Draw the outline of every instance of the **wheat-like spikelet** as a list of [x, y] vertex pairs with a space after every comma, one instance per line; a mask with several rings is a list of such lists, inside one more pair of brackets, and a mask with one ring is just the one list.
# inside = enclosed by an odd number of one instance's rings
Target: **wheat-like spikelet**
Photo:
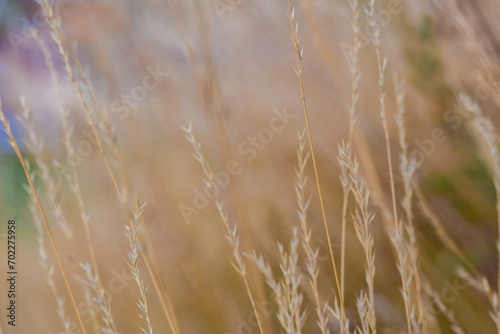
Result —
[[432, 289], [431, 285], [427, 282], [423, 282], [423, 289], [425, 292], [433, 302], [436, 307], [448, 320], [450, 324], [450, 329], [456, 334], [466, 334], [462, 327], [458, 322], [454, 314], [454, 312], [447, 307], [439, 295]]
[[[74, 161], [74, 156], [75, 152], [72, 141], [73, 128], [70, 122], [68, 109], [64, 107], [62, 100], [60, 84], [57, 72], [56, 72], [51, 54], [34, 28], [31, 32], [32, 37], [42, 53], [44, 57], [45, 64], [49, 70], [57, 104], [61, 117], [63, 128], [63, 135], [67, 158], [70, 161]], [[72, 167], [69, 173], [68, 173], [60, 168], [58, 169], [63, 172], [69, 184], [70, 189], [76, 197], [80, 213], [80, 217], [84, 229], [85, 237], [93, 269], [98, 279], [99, 286], [101, 283], [97, 260], [92, 241], [90, 231], [90, 220], [84, 203], [80, 185], [80, 179], [76, 167]]]
[[[359, 164], [352, 156], [351, 150], [348, 144], [342, 143], [339, 147], [339, 162], [344, 172], [348, 174], [349, 184], [356, 203], [356, 210], [352, 215], [352, 219], [356, 234], [364, 250], [365, 256], [365, 277], [368, 288], [367, 295], [362, 291], [357, 301], [358, 311], [360, 316], [363, 329], [363, 333], [377, 333], [376, 324], [374, 289], [375, 266], [374, 239], [371, 227], [374, 216], [369, 207], [370, 203], [370, 194], [368, 189], [359, 174]], [[343, 183], [347, 182], [343, 179]]]
[[370, 324], [368, 306], [369, 302], [364, 290], [361, 290], [360, 294], [357, 298], [356, 301], [356, 305], [360, 319], [361, 327], [357, 326], [357, 329], [358, 333], [367, 334], [371, 333], [370, 332]]
[[[45, 17], [48, 22], [51, 29], [53, 39], [57, 44], [60, 55], [64, 62], [66, 71], [70, 80], [73, 84], [76, 90], [83, 107], [87, 121], [91, 128], [100, 153], [102, 157], [116, 193], [123, 207], [129, 222], [129, 226], [133, 224], [133, 214], [128, 205], [130, 201], [131, 195], [129, 192], [130, 187], [126, 185], [127, 179], [116, 147], [112, 144], [112, 149], [115, 159], [115, 163], [119, 165], [119, 171], [122, 176], [124, 185], [120, 187], [111, 167], [112, 163], [106, 153], [94, 119], [95, 111], [94, 109], [98, 109], [96, 99], [90, 84], [83, 72], [81, 65], [76, 56], [73, 56], [76, 67], [82, 75], [85, 84], [91, 91], [91, 100], [94, 108], [90, 107], [86, 100], [82, 85], [78, 80], [73, 69], [70, 59], [71, 53], [65, 45], [62, 32], [61, 32], [59, 20], [54, 15], [53, 8], [47, 0], [39, 0]], [[160, 289], [151, 264], [145, 255], [141, 247], [139, 251], [143, 256], [148, 272], [152, 279], [154, 287], [160, 300], [161, 305], [170, 327], [174, 334], [178, 332], [174, 323], [175, 315], [171, 307], [168, 309], [162, 293]], [[166, 298], [169, 301], [168, 295]]]
[[78, 80], [81, 80], [80, 88], [90, 102], [88, 105], [92, 111], [92, 115], [98, 120], [99, 127], [96, 126], [102, 136], [103, 147], [109, 148], [110, 154], [105, 157], [111, 166], [116, 168], [121, 179], [121, 183], [117, 181], [120, 186], [120, 190], [118, 196], [123, 205], [130, 205], [130, 201], [133, 197], [131, 193], [132, 188], [127, 174], [125, 170], [120, 150], [118, 149], [117, 140], [116, 129], [111, 120], [108, 108], [102, 106], [98, 102], [94, 87], [89, 78], [89, 74], [84, 68], [72, 45], [66, 42], [62, 34], [58, 34], [69, 60], [72, 65], [73, 76]]
[[[348, 0], [353, 15], [351, 23], [351, 27], [353, 32], [353, 47], [349, 51], [349, 68], [351, 76], [351, 101], [348, 107], [349, 117], [349, 123], [348, 144], [349, 148], [353, 146], [354, 125], [357, 117], [356, 112], [359, 99], [359, 84], [361, 76], [359, 65], [361, 44], [360, 33], [360, 24], [359, 20], [360, 16], [359, 0]], [[341, 240], [341, 293], [344, 294], [345, 266], [346, 248], [346, 234], [347, 216], [349, 193], [350, 190], [348, 178], [345, 177], [345, 170], [341, 168], [341, 182], [343, 190], [342, 215]]]
[[414, 281], [415, 272], [411, 266], [411, 261], [409, 252], [407, 247], [405, 235], [404, 225], [402, 221], [398, 221], [393, 232], [390, 236], [391, 241], [393, 246], [396, 250], [397, 262], [397, 268], [402, 280], [402, 287], [401, 292], [403, 297], [408, 325], [408, 329], [409, 333], [413, 333], [418, 323], [417, 314], [418, 310], [415, 304], [414, 296], [412, 292]]
[[489, 313], [492, 319], [497, 325], [498, 319], [496, 315], [499, 307], [498, 297], [498, 293], [490, 286], [488, 279], [484, 276], [472, 276], [468, 271], [461, 267], [457, 268], [457, 275], [468, 285], [483, 295], [487, 298], [490, 304], [491, 309]]
[[[110, 161], [105, 152], [101, 137], [97, 126], [94, 117], [96, 117], [96, 103], [94, 94], [91, 97], [92, 106], [87, 101], [86, 95], [84, 92], [84, 85], [78, 80], [71, 62], [71, 52], [65, 42], [61, 28], [60, 19], [55, 16], [53, 7], [48, 0], [38, 0], [45, 18], [49, 25], [51, 32], [51, 36], [58, 48], [59, 54], [63, 61], [68, 78], [75, 88], [76, 91], [83, 108], [87, 122], [91, 128], [98, 148], [100, 153], [103, 158], [106, 168], [119, 198], [122, 203], [126, 200], [123, 196], [115, 176], [112, 170]], [[90, 87], [90, 85], [87, 81], [85, 87]], [[78, 61], [76, 64], [80, 64]], [[77, 59], [77, 57], [72, 58]]]
[[105, 325], [104, 332], [109, 333], [117, 334], [118, 332], [114, 323], [113, 317], [111, 311], [111, 298], [105, 294], [104, 289], [100, 285], [98, 275], [93, 273], [91, 264], [80, 264], [83, 270], [85, 275], [85, 283], [89, 288], [92, 295], [92, 299], [101, 312], [101, 319]]
[[[458, 98], [460, 106], [466, 114], [467, 118], [471, 119], [473, 134], [477, 139], [483, 154], [487, 160], [493, 175], [493, 180], [498, 193], [500, 191], [500, 154], [498, 150], [498, 145], [499, 139], [495, 129], [495, 127], [489, 118], [485, 116], [481, 108], [478, 103], [468, 96], [462, 93]], [[499, 214], [499, 220], [500, 218], [500, 212]]]
[[[37, 138], [33, 125], [32, 109], [27, 106], [23, 100], [22, 102], [24, 113], [23, 123], [29, 135], [29, 143], [28, 147], [33, 148], [32, 152], [36, 158], [36, 161], [42, 172], [42, 178], [46, 185], [49, 201], [52, 205], [54, 214], [59, 225], [68, 226], [67, 222], [60, 203], [59, 191], [54, 194], [54, 183], [50, 177], [47, 166], [42, 158], [42, 151], [41, 140]], [[69, 114], [63, 105], [59, 80], [53, 62], [52, 57], [49, 51], [35, 29], [30, 28], [29, 32], [42, 54], [46, 65], [49, 71], [55, 95], [55, 99], [62, 119], [64, 144], [66, 151], [68, 161], [74, 161], [74, 150], [71, 143], [73, 129], [69, 121]], [[61, 173], [69, 184], [69, 188], [75, 194], [80, 212], [80, 216], [84, 229], [85, 237], [92, 263], [92, 264], [98, 274], [98, 266], [90, 235], [89, 223], [90, 219], [85, 209], [76, 168], [73, 168], [69, 171], [63, 169], [60, 164], [54, 161], [54, 165]], [[70, 234], [66, 233], [66, 238], [71, 238], [71, 230], [69, 230]], [[91, 300], [87, 298], [88, 306], [92, 306]], [[98, 327], [98, 323], [94, 320], [94, 326]], [[86, 292], [85, 296], [89, 295]]]
[[[198, 30], [201, 36], [202, 50], [197, 50], [190, 40], [189, 32], [181, 18], [181, 8], [179, 4], [183, 2], [178, 0], [165, 0], [167, 6], [174, 25], [179, 36], [188, 61], [189, 67], [195, 80], [195, 89], [198, 95], [202, 109], [209, 125], [217, 141], [218, 155], [224, 164], [232, 160], [232, 149], [224, 119], [224, 103], [221, 92], [222, 88], [218, 78], [213, 55], [210, 51], [210, 46], [207, 42], [211, 39], [210, 32], [210, 13], [202, 6], [196, 7], [195, 14], [197, 18], [196, 22], [199, 28]], [[252, 243], [251, 230], [242, 200], [239, 181], [235, 180], [232, 185], [227, 190], [229, 194], [229, 201], [228, 206], [233, 208], [240, 227], [243, 233], [242, 236], [244, 242]], [[264, 290], [262, 280], [256, 280], [256, 292], [258, 297], [264, 298]], [[250, 267], [249, 277], [255, 277], [259, 276], [254, 267]]]
[[352, 11], [351, 27], [353, 34], [353, 46], [349, 51], [349, 69], [351, 76], [351, 101], [348, 107], [349, 117], [349, 124], [348, 143], [351, 148], [352, 146], [354, 131], [354, 127], [357, 117], [357, 108], [360, 95], [359, 92], [359, 86], [361, 77], [361, 73], [359, 64], [360, 60], [360, 52], [362, 45], [360, 34], [360, 9], [359, 0], [347, 0]]
[[413, 288], [412, 292], [418, 313], [418, 324], [415, 332], [427, 332], [428, 328], [425, 315], [425, 311], [423, 302], [421, 276], [418, 264], [419, 258], [419, 252], [415, 232], [413, 209], [413, 182], [416, 169], [416, 162], [409, 157], [407, 140], [406, 139], [405, 116], [405, 93], [404, 81], [399, 81], [396, 75], [394, 75], [394, 80], [396, 102], [397, 112], [395, 117], [398, 130], [400, 148], [401, 150], [399, 158], [404, 190], [404, 194], [401, 205], [405, 214], [406, 222], [406, 229], [408, 240], [407, 246], [409, 255], [411, 269], [414, 273]]
[[[259, 313], [257, 311], [255, 300], [249, 284], [245, 264], [243, 258], [243, 254], [240, 247], [239, 235], [237, 231], [237, 225], [235, 224], [231, 227], [227, 213], [224, 208], [223, 200], [216, 200], [216, 206], [225, 229], [225, 235], [228, 242], [232, 249], [234, 260], [232, 264], [238, 274], [242, 277], [248, 297], [250, 301], [254, 314], [256, 318], [260, 333], [263, 334], [263, 329]], [[202, 181], [215, 198], [213, 171], [209, 163], [205, 158], [201, 149], [201, 142], [198, 141], [194, 135], [191, 123], [187, 127], [181, 126], [181, 128], [185, 133], [186, 138], [193, 148], [192, 154], [196, 161], [200, 163], [203, 173]]]
[[173, 334], [181, 333], [180, 331], [174, 310], [165, 286], [163, 286], [163, 294], [160, 287], [160, 283], [157, 278], [159, 275], [159, 271], [155, 261], [155, 256], [153, 252], [152, 242], [147, 231], [143, 218], [140, 215], [138, 222], [139, 228], [139, 232], [137, 236], [138, 242], [140, 246], [139, 250], [140, 252], [152, 281], [154, 288], [158, 296], [164, 313], [170, 328]]
[[[61, 87], [51, 54], [44, 42], [40, 37], [35, 29], [31, 29], [30, 34], [43, 55], [45, 64], [49, 71], [57, 105], [62, 122], [63, 134], [63, 141], [66, 152], [66, 157], [67, 161], [75, 161], [75, 152], [72, 141], [73, 127], [70, 122], [68, 109], [64, 107], [62, 100]], [[90, 259], [97, 281], [99, 288], [102, 289], [101, 279], [99, 273], [98, 263], [93, 244], [90, 231], [90, 217], [86, 209], [81, 190], [80, 180], [76, 166], [66, 167], [54, 160], [54, 164], [65, 178], [71, 191], [75, 196], [77, 201], [80, 217], [84, 231], [85, 240], [89, 253]], [[92, 301], [89, 296], [87, 299], [89, 307], [94, 306]], [[98, 322], [94, 318], [94, 327], [99, 327]], [[83, 287], [88, 291], [88, 286]], [[85, 296], [87, 296], [91, 293], [86, 293]]]
[[21, 97], [20, 101], [22, 108], [22, 117], [18, 117], [20, 121], [27, 133], [27, 137], [24, 141], [26, 146], [32, 154], [38, 167], [40, 176], [43, 183], [45, 185], [47, 197], [52, 208], [53, 215], [58, 226], [64, 233], [67, 238], [71, 239], [73, 234], [72, 229], [69, 225], [64, 215], [60, 200], [59, 186], [54, 178], [51, 174], [50, 168], [43, 158], [43, 140], [37, 136], [34, 128], [32, 108], [26, 104], [25, 98]]
[[141, 205], [137, 201], [137, 207], [134, 213], [134, 220], [130, 224], [125, 226], [130, 248], [128, 255], [128, 264], [133, 277], [139, 289], [140, 295], [139, 299], [137, 303], [140, 311], [139, 315], [147, 328], [140, 326], [142, 332], [146, 334], [152, 334], [153, 331], [149, 316], [148, 303], [148, 296], [146, 287], [139, 268], [139, 255], [138, 246], [139, 248], [137, 237], [139, 228], [138, 221], [139, 218], [142, 214], [146, 203]]
[[285, 251], [283, 245], [278, 244], [281, 258], [281, 265], [280, 265], [284, 278], [282, 284], [284, 293], [289, 296], [289, 306], [290, 314], [293, 315], [293, 325], [295, 329], [291, 334], [301, 334], [305, 319], [305, 311], [302, 311], [303, 295], [299, 290], [301, 279], [298, 269], [299, 253], [298, 255], [299, 239], [297, 228], [294, 228], [293, 233], [293, 238], [290, 243], [290, 247], [288, 251]]
[[456, 0], [446, 0], [442, 1], [435, 1], [439, 6], [443, 7], [449, 17], [459, 32], [459, 36], [463, 39], [466, 48], [472, 51], [478, 64], [477, 73], [478, 71], [478, 84], [493, 90], [492, 98], [495, 103], [500, 107], [500, 87], [497, 85], [500, 80], [498, 73], [499, 69], [497, 64], [495, 64], [496, 59], [494, 57], [490, 56], [486, 46], [477, 35], [476, 30], [473, 25], [460, 8]]
[[312, 248], [311, 241], [312, 232], [307, 223], [307, 212], [310, 202], [310, 198], [306, 200], [304, 192], [307, 181], [307, 177], [305, 171], [310, 154], [305, 152], [306, 140], [304, 130], [298, 134], [299, 138], [299, 147], [297, 151], [297, 158], [298, 164], [295, 170], [297, 180], [295, 184], [295, 190], [297, 198], [298, 209], [297, 211], [299, 218], [302, 237], [302, 246], [306, 255], [306, 266], [308, 275], [308, 279], [312, 292], [314, 298], [316, 315], [318, 319], [317, 323], [322, 334], [329, 334], [328, 324], [327, 303], [321, 306], [318, 284], [319, 268], [317, 260], [318, 256], [318, 250]]
[[[351, 334], [350, 329], [349, 318], [346, 318], [346, 319], [345, 323], [342, 318], [342, 312], [337, 298], [335, 298], [333, 305], [333, 307], [328, 305], [327, 307], [327, 311], [331, 316], [333, 318], [337, 320], [341, 327], [341, 331], [346, 334]], [[356, 329], [355, 328], [354, 333], [356, 333]]]
[[[404, 81], [399, 82], [397, 77], [395, 75], [394, 80], [397, 111], [395, 118], [398, 130], [399, 137], [399, 143], [401, 151], [399, 156], [400, 166], [402, 174], [403, 183], [405, 194], [402, 201], [402, 207], [406, 217], [409, 228], [414, 231], [413, 212], [412, 208], [413, 190], [411, 186], [416, 170], [416, 165], [415, 161], [411, 160], [408, 153], [408, 146], [406, 138], [405, 117], [405, 106], [404, 102], [405, 96]], [[416, 242], [415, 238], [411, 238], [412, 247]]]
[[[62, 180], [59, 180], [57, 184], [51, 175], [49, 166], [45, 161], [43, 157], [43, 141], [36, 133], [34, 126], [32, 108], [28, 106], [24, 98], [20, 99], [23, 112], [21, 117], [18, 118], [25, 129], [28, 135], [24, 142], [26, 146], [35, 158], [35, 162], [39, 168], [42, 181], [45, 186], [47, 197], [52, 208], [53, 216], [58, 226], [63, 230], [65, 237], [70, 241], [72, 237], [72, 229], [68, 223], [62, 207], [60, 193], [61, 184]], [[87, 215], [84, 210], [81, 216], [84, 221], [88, 219]], [[70, 188], [74, 185], [70, 184]]]
[[22, 166], [30, 188], [33, 195], [42, 221], [53, 251], [54, 252], [59, 269], [63, 277], [64, 282], [72, 303], [72, 305], [77, 316], [83, 334], [86, 334], [86, 330], [79, 312], [74, 295], [71, 288], [61, 261], [60, 255], [55, 243], [52, 233], [47, 220], [32, 178], [21, 152], [12, 132], [10, 125], [5, 116], [2, 109], [1, 99], [0, 102], [0, 121], [3, 125], [6, 133], [9, 138], [8, 142], [15, 152]]
[[[345, 323], [347, 322], [343, 297], [336, 264], [333, 252], [331, 239], [322, 196], [318, 173], [314, 151], [310, 126], [303, 82], [302, 77], [302, 66], [303, 48], [299, 46], [300, 39], [298, 36], [298, 23], [295, 23], [294, 18], [295, 11], [290, 0], [289, 1], [289, 18], [291, 26], [291, 36], [295, 51], [296, 65], [295, 72], [298, 77], [306, 126], [309, 142], [311, 158], [315, 175], [315, 177], [322, 214], [325, 231], [329, 247], [330, 256], [334, 273], [336, 288], [341, 310], [341, 322]], [[341, 334], [344, 332], [344, 324], [341, 324]]]
[[395, 186], [390, 143], [389, 131], [388, 127], [386, 107], [385, 103], [386, 93], [384, 86], [385, 84], [385, 79], [387, 64], [387, 57], [382, 58], [380, 48], [380, 37], [381, 29], [380, 25], [377, 21], [375, 10], [375, 0], [369, 0], [368, 5], [365, 9], [367, 20], [370, 27], [370, 31], [372, 36], [371, 40], [374, 45], [376, 57], [376, 61], [378, 70], [379, 103], [380, 103], [380, 114], [382, 121], [385, 138], [386, 149], [387, 153], [387, 159], [389, 170], [393, 217], [394, 224], [397, 224], [398, 217], [397, 212], [397, 206], [395, 196]]
[[51, 29], [51, 35], [55, 43], [57, 44], [59, 53], [65, 65], [65, 68], [69, 78], [76, 90], [86, 116], [86, 119], [92, 131], [100, 153], [103, 158], [106, 168], [110, 176], [113, 185], [116, 190], [120, 200], [124, 200], [116, 179], [112, 170], [111, 165], [105, 152], [94, 118], [94, 110], [90, 108], [86, 98], [81, 84], [77, 79], [73, 70], [73, 67], [71, 63], [69, 54], [64, 42], [63, 35], [61, 31], [59, 19], [55, 17], [53, 8], [48, 0], [39, 0], [44, 15]]
[[372, 43], [374, 44], [378, 69], [378, 81], [379, 91], [380, 113], [384, 131], [388, 166], [389, 170], [390, 183], [394, 228], [389, 232], [398, 260], [397, 266], [402, 280], [402, 293], [405, 304], [408, 332], [410, 334], [414, 333], [416, 309], [414, 306], [413, 295], [411, 291], [412, 281], [414, 277], [415, 273], [410, 266], [410, 261], [408, 251], [406, 247], [403, 222], [398, 219], [393, 166], [392, 165], [392, 159], [390, 141], [385, 100], [386, 92], [384, 87], [385, 81], [385, 76], [387, 65], [387, 58], [382, 58], [380, 48], [380, 37], [381, 29], [380, 25], [377, 21], [375, 9], [375, 0], [368, 0], [368, 8], [365, 8], [368, 23], [371, 29], [372, 37]]
[[370, 27], [372, 36], [371, 40], [374, 45], [375, 49], [378, 72], [379, 101], [380, 105], [380, 114], [382, 121], [385, 139], [387, 159], [389, 170], [392, 205], [393, 220], [396, 225], [398, 219], [395, 189], [394, 174], [392, 164], [392, 160], [389, 133], [385, 100], [386, 96], [386, 92], [384, 87], [385, 83], [385, 77], [387, 65], [387, 57], [382, 58], [380, 48], [380, 37], [381, 29], [376, 17], [375, 10], [375, 0], [369, 0], [368, 5], [365, 9], [368, 23]]
[[[20, 102], [23, 110], [22, 117], [17, 117], [25, 129], [28, 135], [24, 142], [26, 146], [35, 158], [35, 162], [39, 168], [42, 182], [45, 186], [48, 199], [52, 209], [53, 216], [57, 224], [61, 229], [68, 240], [71, 240], [73, 232], [68, 223], [62, 207], [60, 194], [61, 180], [56, 183], [51, 174], [49, 164], [46, 163], [43, 157], [43, 141], [36, 133], [34, 126], [32, 108], [28, 106], [24, 98], [20, 98]], [[64, 314], [63, 309], [64, 301], [56, 295], [58, 306], [58, 314], [61, 314], [60, 317]], [[68, 323], [64, 322], [66, 327]], [[53, 291], [53, 286], [50, 287]]]
[[[166, 0], [166, 4], [175, 27], [182, 43], [195, 84], [195, 89], [199, 99], [201, 108], [216, 140], [216, 156], [223, 166], [233, 159], [233, 151], [225, 121], [225, 101], [223, 100], [221, 83], [217, 75], [217, 69], [214, 56], [210, 49], [212, 46], [208, 42], [211, 38], [211, 13], [203, 6], [197, 6], [194, 12], [197, 17], [196, 22], [202, 46], [199, 51], [190, 39], [190, 32], [182, 18], [180, 3], [186, 2], [177, 0]], [[252, 244], [252, 228], [248, 220], [248, 216], [242, 195], [240, 182], [234, 180], [231, 187], [227, 187], [228, 198], [227, 207], [232, 209], [239, 226], [243, 243]], [[248, 278], [254, 281], [255, 295], [258, 299], [265, 299], [265, 287], [255, 266], [249, 266]], [[272, 325], [267, 319], [263, 319], [263, 326], [265, 330], [274, 333]]]
[[303, 295], [299, 290], [301, 279], [298, 270], [298, 262], [299, 258], [298, 251], [299, 241], [298, 232], [295, 227], [293, 230], [293, 237], [290, 243], [290, 247], [288, 251], [285, 250], [282, 244], [278, 243], [279, 252], [281, 261], [280, 266], [282, 278], [280, 280], [276, 280], [270, 266], [262, 256], [258, 256], [254, 250], [251, 257], [264, 276], [267, 284], [271, 289], [278, 307], [276, 315], [283, 330], [288, 334], [300, 334], [305, 320], [305, 313], [302, 309]]
[[[82, 89], [84, 89], [88, 96], [93, 110], [101, 130], [103, 146], [109, 148], [110, 154], [106, 156], [111, 166], [115, 167], [120, 177], [121, 182], [117, 182], [120, 186], [119, 198], [123, 205], [128, 204], [132, 197], [132, 187], [127, 173], [124, 167], [122, 156], [117, 144], [117, 137], [115, 125], [111, 121], [111, 120], [108, 108], [102, 106], [98, 102], [94, 87], [88, 77], [88, 73], [84, 70], [83, 66], [78, 57], [75, 50], [69, 44], [67, 50], [76, 73], [78, 77], [82, 82]], [[145, 232], [141, 229], [140, 234]]]

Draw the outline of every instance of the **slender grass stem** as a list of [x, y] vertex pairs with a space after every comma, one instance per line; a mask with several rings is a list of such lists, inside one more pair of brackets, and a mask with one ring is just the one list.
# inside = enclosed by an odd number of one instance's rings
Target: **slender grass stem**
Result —
[[[292, 38], [294, 45], [297, 66], [296, 73], [299, 80], [302, 102], [310, 148], [311, 156], [312, 161], [321, 209], [325, 229], [329, 248], [330, 256], [334, 273], [337, 290], [343, 319], [346, 323], [346, 318], [344, 306], [344, 302], [340, 283], [334, 256], [330, 234], [323, 201], [317, 166], [312, 139], [308, 113], [302, 77], [302, 50], [300, 49], [297, 34], [297, 27], [294, 22], [294, 11], [291, 0], [288, 0], [289, 5], [290, 19], [292, 34]], [[344, 326], [341, 323], [341, 334], [344, 330]]]

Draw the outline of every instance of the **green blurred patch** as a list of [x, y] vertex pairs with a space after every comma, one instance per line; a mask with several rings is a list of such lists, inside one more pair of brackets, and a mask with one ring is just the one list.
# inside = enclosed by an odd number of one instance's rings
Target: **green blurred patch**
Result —
[[31, 215], [27, 205], [30, 199], [28, 194], [24, 188], [24, 186], [27, 182], [22, 166], [17, 157], [13, 154], [2, 154], [0, 157], [0, 211], [2, 214], [0, 218], [1, 220], [14, 219], [18, 222], [18, 226], [22, 229], [29, 235], [35, 234], [35, 229], [32, 223]]
[[[495, 190], [490, 173], [484, 163], [476, 157], [472, 156], [467, 164], [454, 171], [448, 171], [445, 173], [439, 173], [433, 174], [424, 180], [422, 185], [426, 193], [430, 196], [439, 196], [446, 197], [465, 220], [473, 224], [486, 224], [490, 219], [495, 217], [495, 203], [496, 199]], [[470, 189], [471, 185], [476, 189]], [[469, 191], [464, 191], [464, 189], [469, 189]], [[478, 194], [482, 196], [475, 196]]]
[[431, 195], [437, 195], [445, 197], [450, 200], [453, 206], [463, 215], [465, 219], [470, 219], [477, 216], [477, 212], [474, 205], [470, 203], [460, 195], [459, 188], [455, 183], [454, 185], [453, 175], [445, 174], [438, 174], [428, 178], [423, 186], [427, 193]]
[[413, 25], [406, 21], [402, 22], [404, 29], [400, 30], [403, 35], [403, 40], [407, 41], [404, 53], [410, 69], [410, 80], [414, 86], [423, 91], [426, 95], [431, 97], [440, 105], [447, 102], [453, 95], [442, 78], [444, 67], [435, 45], [435, 25], [433, 21], [430, 17], [426, 16], [417, 24]]
[[485, 195], [488, 199], [489, 203], [495, 203], [496, 197], [496, 191], [492, 180], [492, 176], [486, 165], [482, 161], [478, 159], [472, 159], [471, 163], [463, 168], [463, 171], [466, 176], [473, 181], [477, 188], [481, 190]]
[[431, 43], [434, 41], [435, 34], [434, 23], [430, 17], [426, 16], [427, 17], [424, 17], [420, 26], [416, 27], [416, 34], [417, 32], [419, 38], [422, 42]]

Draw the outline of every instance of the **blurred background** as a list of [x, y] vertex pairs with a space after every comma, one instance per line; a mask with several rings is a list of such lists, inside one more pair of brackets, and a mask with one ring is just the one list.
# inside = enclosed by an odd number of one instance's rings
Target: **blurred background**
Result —
[[[242, 248], [249, 253], [254, 248], [276, 266], [279, 260], [277, 241], [287, 244], [298, 222], [294, 186], [298, 133], [305, 125], [298, 81], [292, 67], [296, 66], [288, 15], [288, 3], [284, 0], [200, 0], [196, 1], [158, 0], [131, 1], [87, 0], [53, 0], [65, 38], [74, 49], [96, 93], [97, 103], [109, 111], [112, 135], [121, 153], [124, 179], [140, 202], [148, 202], [143, 217], [155, 256], [161, 288], [167, 292], [182, 333], [257, 333], [248, 320], [252, 312], [240, 278], [230, 264], [231, 254], [213, 201], [187, 218], [182, 212], [182, 204], [193, 206], [194, 189], [203, 189], [202, 172], [180, 127], [190, 123], [215, 171], [224, 170], [228, 160], [236, 160], [242, 169], [220, 193], [229, 202], [229, 218], [241, 225]], [[407, 132], [410, 149], [423, 157], [417, 175], [425, 200], [470, 262], [496, 286], [496, 230], [495, 191], [489, 170], [464, 122], [453, 113], [457, 93], [464, 91], [475, 97], [495, 124], [500, 122], [497, 106], [491, 98], [497, 82], [482, 83], [476, 78], [480, 65], [456, 25], [450, 10], [431, 1], [376, 1], [382, 24], [382, 54], [387, 56], [387, 107], [394, 163], [397, 167], [398, 137], [394, 117], [393, 72], [406, 81]], [[339, 254], [342, 189], [340, 185], [337, 145], [347, 137], [351, 88], [349, 65], [341, 46], [352, 43], [351, 10], [347, 1], [339, 0], [294, 1], [304, 55], [303, 76], [319, 170], [334, 249]], [[91, 142], [90, 129], [73, 85], [69, 80], [38, 4], [31, 0], [0, 0], [0, 92], [3, 108], [19, 142], [27, 135], [16, 119], [21, 112], [20, 95], [33, 107], [33, 124], [44, 145], [43, 157], [47, 163], [66, 162], [62, 125], [49, 72], [41, 52], [27, 31], [34, 25], [53, 56], [61, 84], [62, 97], [74, 128], [74, 143]], [[112, 294], [112, 312], [120, 333], [139, 333], [136, 301], [138, 288], [130, 278], [126, 262], [128, 247], [124, 226], [127, 221], [97, 147], [81, 144], [78, 170], [103, 284]], [[0, 136], [0, 220], [5, 234], [7, 218], [18, 222], [18, 326], [12, 331], [3, 315], [0, 322], [6, 333], [58, 333], [64, 331], [55, 311], [56, 302], [50, 290], [37, 253], [37, 232], [27, 205], [30, 199], [23, 186], [27, 180], [3, 132]], [[372, 44], [362, 47], [359, 116], [354, 137], [361, 169], [382, 201], [389, 203], [390, 197], [384, 136], [379, 113], [376, 58]], [[400, 280], [389, 240], [383, 229], [380, 212], [375, 209], [376, 283], [377, 315], [381, 333], [400, 333], [406, 330], [404, 308], [399, 290]], [[83, 300], [80, 263], [89, 262], [76, 200], [56, 168], [51, 168], [66, 218], [74, 233], [69, 240], [55, 224], [51, 227], [79, 301]], [[455, 271], [461, 261], [441, 243], [432, 226], [415, 205], [417, 237], [421, 252], [420, 267], [438, 292], [456, 283]], [[500, 55], [498, 15], [500, 7], [495, 1], [456, 1], [492, 60]], [[472, 333], [492, 333], [495, 327], [487, 312], [487, 301], [469, 288], [459, 288], [447, 306], [454, 310], [461, 324]], [[320, 250], [320, 289], [325, 300], [333, 301], [333, 275], [311, 166], [307, 194], [312, 196], [309, 221], [313, 231], [313, 242]], [[348, 223], [346, 303], [349, 318], [356, 320], [355, 299], [364, 283], [363, 252], [352, 228]], [[156, 295], [150, 287], [150, 316], [156, 333], [170, 333]], [[282, 129], [250, 150], [252, 140], [278, 115], [289, 115]], [[316, 333], [314, 310], [310, 309], [305, 332]], [[39, 189], [50, 223], [54, 223], [43, 185]], [[264, 321], [279, 330], [275, 317], [270, 314]], [[436, 141], [432, 134], [441, 128], [446, 139]], [[435, 333], [451, 333], [439, 323], [434, 328]], [[56, 269], [56, 281], [64, 294], [63, 284]], [[361, 14], [362, 32], [370, 28]], [[396, 183], [398, 196], [403, 196], [402, 184]], [[75, 318], [68, 301], [66, 313]], [[257, 299], [271, 299], [268, 291]], [[33, 160], [25, 145], [25, 158]], [[6, 261], [1, 251], [1, 269]], [[0, 302], [8, 300], [2, 291]], [[260, 279], [253, 276], [254, 288]], [[153, 282], [145, 275], [148, 287]]]

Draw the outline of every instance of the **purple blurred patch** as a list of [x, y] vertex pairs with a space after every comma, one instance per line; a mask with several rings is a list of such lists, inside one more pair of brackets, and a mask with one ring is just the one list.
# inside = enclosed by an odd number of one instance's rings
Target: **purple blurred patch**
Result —
[[[21, 150], [24, 151], [24, 145], [22, 139], [23, 131], [22, 127], [17, 120], [15, 116], [11, 113], [4, 107], [4, 110], [3, 110], [8, 121], [10, 123], [11, 129], [18, 144]], [[9, 139], [2, 125], [1, 124], [0, 139], [0, 155], [9, 154], [14, 152], [8, 141]]]

